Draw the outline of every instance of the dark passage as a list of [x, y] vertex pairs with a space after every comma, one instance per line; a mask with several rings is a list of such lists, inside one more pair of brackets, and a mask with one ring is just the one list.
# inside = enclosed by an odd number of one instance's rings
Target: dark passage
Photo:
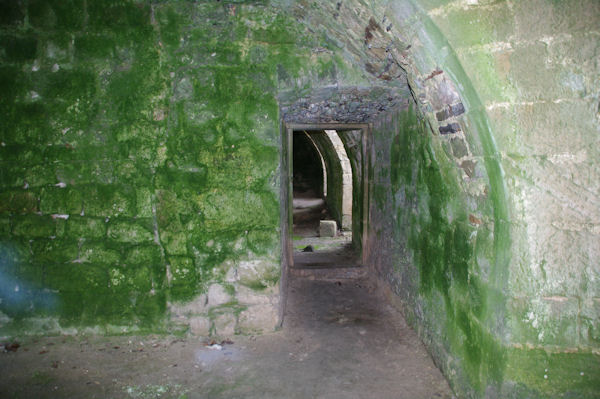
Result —
[[323, 198], [324, 194], [324, 185], [322, 161], [317, 149], [307, 134], [303, 132], [295, 132], [293, 139], [293, 173], [293, 194], [294, 198]]

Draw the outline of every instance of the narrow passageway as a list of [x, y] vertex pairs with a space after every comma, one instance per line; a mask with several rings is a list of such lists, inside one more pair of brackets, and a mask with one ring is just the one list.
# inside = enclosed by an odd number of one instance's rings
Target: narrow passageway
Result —
[[360, 254], [356, 249], [353, 241], [352, 210], [352, 170], [342, 142], [335, 130], [317, 130], [312, 132], [298, 131], [293, 134], [293, 175], [292, 179], [293, 205], [293, 226], [292, 230], [293, 252], [292, 274], [304, 276], [318, 274], [326, 269], [357, 268], [361, 266]]
[[4, 397], [71, 398], [218, 398], [341, 398], [408, 399], [453, 398], [446, 381], [434, 364], [416, 335], [406, 324], [401, 316], [379, 294], [374, 284], [368, 279], [318, 280], [292, 277], [289, 288], [287, 313], [282, 331], [260, 336], [235, 336], [214, 338], [214, 342], [196, 339], [158, 336], [80, 337], [48, 337], [26, 342], [15, 352], [2, 353], [0, 389]]

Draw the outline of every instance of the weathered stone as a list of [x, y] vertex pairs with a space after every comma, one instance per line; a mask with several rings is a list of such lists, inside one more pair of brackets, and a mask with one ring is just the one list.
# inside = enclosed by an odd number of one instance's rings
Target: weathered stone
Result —
[[476, 163], [474, 161], [470, 160], [466, 160], [462, 162], [461, 162], [460, 166], [465, 172], [468, 177], [471, 178], [474, 176], [475, 172]]
[[239, 281], [239, 277], [237, 273], [237, 268], [232, 266], [231, 265], [227, 271], [224, 281], [229, 283], [233, 283], [237, 281]]
[[208, 317], [198, 316], [194, 316], [189, 318], [189, 323], [190, 331], [193, 335], [204, 336], [210, 336], [210, 321]]
[[241, 332], [249, 333], [262, 332], [260, 333], [269, 332], [275, 330], [278, 325], [279, 320], [278, 311], [275, 306], [268, 304], [258, 304], [250, 306], [245, 310], [240, 313], [238, 325]]
[[459, 132], [461, 129], [459, 124], [457, 123], [452, 123], [444, 126], [440, 126], [439, 129], [440, 134], [445, 135]]
[[335, 221], [331, 220], [321, 220], [319, 226], [319, 235], [322, 237], [335, 237], [337, 234], [337, 224]]
[[179, 315], [193, 315], [204, 314], [208, 309], [208, 299], [206, 294], [202, 294], [195, 297], [192, 301], [183, 303], [174, 303], [170, 304], [170, 309], [174, 314]]
[[454, 157], [455, 157], [459, 159], [463, 157], [468, 155], [468, 151], [467, 144], [463, 139], [458, 137], [455, 137], [451, 139], [451, 142], [452, 150]]
[[238, 265], [237, 271], [239, 282], [252, 288], [263, 289], [274, 284], [279, 280], [280, 270], [278, 263], [275, 259], [267, 258], [260, 259], [240, 261]]
[[442, 109], [449, 104], [453, 104], [461, 101], [458, 91], [452, 81], [447, 78], [441, 69], [436, 69], [428, 75], [433, 79], [428, 81], [428, 84], [426, 89], [427, 97], [434, 109]]
[[278, 295], [275, 287], [269, 287], [265, 289], [260, 291], [256, 291], [244, 286], [238, 286], [236, 294], [236, 298], [240, 304], [245, 305], [265, 304], [278, 303]]
[[464, 107], [462, 103], [457, 103], [459, 104], [450, 105], [446, 107], [442, 110], [436, 113], [436, 117], [438, 121], [443, 121], [450, 118], [451, 117], [460, 115], [464, 113], [465, 111]]
[[214, 334], [218, 336], [223, 337], [231, 336], [235, 334], [236, 324], [236, 318], [234, 314], [228, 313], [222, 313], [224, 314], [219, 314], [215, 317], [213, 322], [214, 330]]
[[120, 221], [109, 224], [107, 235], [112, 239], [118, 241], [130, 243], [147, 243], [153, 241], [153, 233], [146, 227], [139, 223], [131, 222]]
[[347, 123], [365, 123], [373, 120], [387, 110], [407, 105], [403, 95], [406, 89], [394, 90], [378, 87], [370, 89], [353, 87], [341, 89], [337, 88], [328, 88], [313, 91], [310, 96], [297, 98], [295, 93], [284, 93], [280, 95], [284, 120], [289, 123], [297, 122], [310, 123], [340, 122]]
[[221, 305], [230, 302], [232, 299], [231, 295], [227, 292], [223, 286], [219, 284], [213, 284], [209, 286], [208, 293], [208, 305], [212, 307]]
[[79, 253], [79, 262], [88, 263], [88, 262], [92, 263], [114, 265], [118, 264], [121, 258], [121, 254], [116, 250], [109, 247], [104, 243], [86, 243], [81, 246]]

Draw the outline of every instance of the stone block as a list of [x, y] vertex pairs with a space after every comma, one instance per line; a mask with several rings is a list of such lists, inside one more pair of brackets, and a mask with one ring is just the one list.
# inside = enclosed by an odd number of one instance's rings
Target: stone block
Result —
[[76, 293], [85, 292], [91, 292], [89, 290], [104, 289], [108, 286], [109, 275], [106, 268], [94, 265], [73, 264], [68, 263], [66, 264], [56, 264], [45, 268], [44, 273], [44, 283], [46, 287], [64, 292]]
[[444, 126], [440, 126], [439, 129], [440, 134], [444, 135], [449, 134], [457, 133], [457, 132], [461, 131], [461, 126], [457, 123], [452, 123]]
[[35, 194], [30, 191], [18, 190], [20, 191], [7, 192], [0, 194], [0, 213], [4, 212], [8, 212], [20, 214], [29, 213], [35, 213], [38, 209], [38, 200]]
[[[1, 23], [4, 25], [20, 25], [24, 17], [23, 5], [17, 2], [5, 2], [2, 6], [1, 11], [2, 9]], [[4, 313], [0, 313], [0, 320], [4, 320], [5, 316]]]
[[236, 298], [240, 304], [247, 305], [266, 304], [270, 304], [273, 296], [276, 295], [274, 286], [258, 292], [247, 287], [240, 285], [237, 289]]
[[540, 42], [535, 42], [532, 44], [527, 44], [515, 47], [509, 59], [510, 65], [510, 79], [519, 90], [520, 99], [532, 101], [549, 100], [572, 96], [572, 90], [561, 81], [558, 77], [563, 75], [563, 70], [561, 66], [557, 65], [551, 65], [546, 62], [540, 62], [548, 58], [548, 47], [546, 43]]
[[278, 326], [279, 320], [279, 316], [277, 307], [270, 304], [258, 304], [250, 306], [245, 310], [240, 313], [238, 325], [240, 332], [249, 333], [260, 333], [273, 331]]
[[6, 57], [9, 61], [18, 62], [22, 62], [34, 59], [37, 51], [37, 40], [33, 37], [4, 36], [2, 42], [2, 47], [6, 55]]
[[172, 275], [171, 280], [173, 284], [182, 284], [187, 285], [193, 282], [195, 286], [196, 278], [196, 272], [194, 264], [192, 259], [188, 257], [177, 256], [175, 257], [169, 257], [170, 270]]
[[230, 283], [234, 283], [238, 281], [239, 281], [239, 277], [237, 273], [237, 268], [233, 267], [229, 265], [230, 266], [226, 269], [227, 271], [224, 281]]
[[218, 306], [230, 302], [232, 299], [231, 295], [227, 292], [223, 286], [218, 284], [211, 284], [208, 290], [208, 305], [212, 307], [213, 306]]
[[31, 238], [44, 237], [49, 237], [55, 234], [55, 224], [53, 220], [50, 216], [32, 215], [29, 215], [15, 218], [13, 222], [13, 235], [20, 236]]
[[129, 285], [133, 291], [142, 292], [149, 292], [152, 288], [152, 278], [151, 276], [152, 272], [150, 267], [145, 265], [136, 265], [138, 266], [125, 268], [125, 274]]
[[272, 229], [254, 229], [249, 231], [246, 237], [248, 246], [253, 252], [258, 253], [266, 253], [270, 251], [278, 245], [279, 245], [279, 237], [277, 233]]
[[[198, 204], [203, 215], [207, 227], [224, 230], [234, 228], [234, 226], [246, 225], [275, 226], [278, 222], [274, 215], [278, 214], [278, 205], [271, 192], [256, 193], [251, 191], [244, 191], [236, 189], [215, 192], [211, 191], [205, 194], [198, 195]], [[240, 168], [237, 165], [236, 170]]]
[[127, 216], [132, 217], [136, 214], [135, 196], [135, 192], [133, 188], [124, 186], [121, 187], [108, 185], [98, 185], [89, 187], [84, 190], [82, 190], [85, 214], [91, 216], [99, 216], [103, 217], [110, 216]]
[[580, 314], [580, 319], [581, 327], [580, 325], [581, 342], [584, 344], [592, 345], [600, 343], [600, 326], [597, 322], [600, 318], [600, 298], [592, 298], [583, 302]]
[[136, 195], [137, 217], [153, 217], [152, 209], [152, 205], [153, 197], [152, 193], [149, 189], [145, 188], [140, 188], [136, 190]]
[[79, 214], [81, 212], [83, 203], [81, 193], [70, 188], [49, 187], [51, 188], [44, 188], [41, 193], [40, 202], [40, 210], [44, 213], [75, 214]]
[[91, 33], [86, 32], [86, 33], [76, 36], [74, 44], [76, 57], [87, 57], [91, 58], [96, 57], [109, 57], [112, 53], [114, 42], [114, 38], [109, 35], [96, 33], [97, 32]]
[[119, 263], [121, 257], [120, 252], [112, 248], [107, 247], [105, 243], [101, 242], [97, 243], [89, 243], [85, 242], [80, 250], [79, 261], [86, 263], [93, 263], [98, 264], [115, 265]]
[[543, 345], [566, 345], [577, 341], [577, 322], [579, 307], [577, 299], [559, 296], [550, 296], [536, 299], [524, 298], [512, 298], [508, 304], [509, 323], [512, 333], [513, 342], [524, 344]]
[[149, 242], [153, 240], [153, 233], [146, 227], [137, 222], [130, 222], [121, 221], [117, 222], [111, 223], [108, 229], [108, 235], [111, 239], [122, 242], [131, 243], [138, 243]]
[[192, 301], [183, 303], [170, 304], [170, 311], [179, 316], [192, 315], [197, 315], [205, 313], [208, 307], [207, 305], [208, 303], [207, 294], [202, 294], [195, 297]]
[[453, 154], [457, 159], [463, 158], [469, 154], [467, 144], [462, 138], [455, 137], [450, 140]]
[[351, 231], [352, 229], [352, 215], [350, 214], [345, 214], [343, 215], [342, 216], [342, 226], [343, 230], [347, 231]]
[[471, 51], [458, 54], [460, 60], [464, 67], [466, 73], [472, 80], [473, 86], [481, 98], [483, 104], [514, 101], [514, 99], [518, 94], [513, 82], [509, 79], [508, 74], [511, 69], [511, 53], [508, 51], [493, 51], [483, 49], [478, 51]]
[[220, 314], [215, 317], [213, 322], [214, 328], [214, 334], [223, 337], [230, 336], [235, 334], [236, 320], [235, 316], [229, 312], [224, 314]]
[[337, 225], [336, 221], [330, 220], [322, 220], [320, 221], [319, 230], [319, 235], [322, 237], [335, 237], [337, 232]]
[[124, 263], [126, 265], [154, 265], [162, 263], [162, 258], [159, 245], [149, 244], [151, 245], [142, 245], [134, 247], [127, 251], [125, 256]]
[[31, 243], [31, 250], [36, 261], [44, 264], [63, 263], [72, 262], [78, 258], [78, 242], [65, 242], [61, 240], [37, 240]]
[[210, 320], [206, 317], [199, 316], [189, 317], [189, 322], [190, 330], [191, 334], [199, 336], [210, 336]]
[[259, 258], [259, 259], [240, 261], [237, 270], [237, 275], [240, 283], [250, 287], [257, 287], [264, 288], [268, 286], [273, 285], [279, 280], [280, 271], [278, 261], [270, 258]]
[[597, 17], [600, 10], [600, 4], [594, 0], [566, 1], [559, 1], [549, 3], [543, 0], [533, 0], [529, 1], [514, 2], [515, 28], [515, 40], [525, 40], [536, 41], [540, 38], [566, 33], [572, 34], [576, 32], [586, 31], [592, 26], [597, 26]]
[[72, 239], [89, 238], [103, 238], [106, 234], [106, 222], [100, 218], [93, 218], [77, 216], [70, 216], [67, 222], [67, 236]]
[[186, 233], [182, 232], [178, 233], [169, 231], [162, 231], [160, 237], [162, 243], [166, 253], [170, 255], [187, 255], [187, 237]]
[[470, 7], [455, 9], [447, 7], [448, 12], [440, 15], [435, 15], [433, 19], [455, 49], [456, 48], [467, 47], [487, 44], [499, 41], [507, 41], [515, 29], [510, 7], [505, 3], [498, 2], [492, 7]]
[[464, 105], [461, 103], [456, 103], [458, 104], [449, 105], [440, 111], [436, 113], [436, 117], [439, 122], [443, 121], [450, 118], [450, 117], [457, 116], [464, 113], [465, 111]]
[[[596, 125], [594, 119], [589, 117], [594, 110], [587, 101], [580, 100], [565, 102], [543, 102], [515, 107], [516, 133], [520, 137], [519, 146], [522, 154], [560, 154], [569, 153], [576, 154], [583, 149], [589, 151], [597, 146], [597, 135], [587, 133], [595, 131]], [[566, 130], [570, 134], [563, 134]]]

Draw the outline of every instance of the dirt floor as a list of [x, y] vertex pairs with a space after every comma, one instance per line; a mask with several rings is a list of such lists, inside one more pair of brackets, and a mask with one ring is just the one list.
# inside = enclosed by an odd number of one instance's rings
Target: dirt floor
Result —
[[[315, 230], [322, 213], [323, 203], [308, 201], [308, 211], [299, 208], [301, 216], [297, 219], [294, 258], [297, 263], [291, 273], [284, 327], [278, 332], [255, 337], [247, 336], [220, 337], [213, 342], [206, 338], [155, 336], [122, 336], [116, 337], [86, 336], [68, 336], [20, 339], [18, 349], [0, 353], [0, 398], [206, 398], [210, 399], [231, 398], [338, 398], [342, 399], [363, 398], [416, 399], [453, 397], [447, 382], [435, 366], [414, 332], [406, 325], [402, 316], [385, 301], [373, 282], [366, 277], [365, 267], [352, 261], [354, 255], [348, 237], [318, 238]], [[314, 253], [301, 252], [305, 245], [313, 245]]]
[[256, 337], [239, 336], [221, 337], [218, 342], [219, 346], [210, 347], [205, 339], [150, 336], [140, 337], [77, 337], [67, 336], [23, 339], [15, 352], [0, 353], [0, 397], [7, 398], [395, 398], [453, 398], [446, 381], [434, 364], [413, 331], [407, 327], [400, 315], [384, 301], [370, 281], [364, 278], [339, 281], [323, 281], [295, 278], [290, 283], [288, 308], [283, 329], [278, 332]]
[[352, 245], [352, 231], [339, 231], [335, 237], [319, 237], [319, 220], [331, 219], [324, 200], [319, 198], [315, 198], [313, 193], [310, 191], [302, 193], [296, 193], [293, 202], [293, 256], [294, 260], [293, 265], [295, 269], [334, 268], [360, 267], [360, 260]]

